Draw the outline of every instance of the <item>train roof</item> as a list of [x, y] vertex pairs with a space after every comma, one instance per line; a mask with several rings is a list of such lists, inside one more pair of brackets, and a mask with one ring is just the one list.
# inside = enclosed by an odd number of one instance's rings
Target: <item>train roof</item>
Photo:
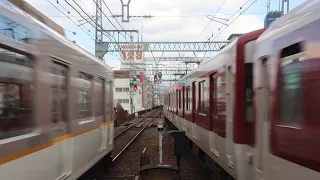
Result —
[[183, 84], [183, 82], [187, 79], [197, 77], [199, 77], [206, 74], [211, 71], [213, 66], [218, 66], [227, 65], [229, 62], [226, 61], [225, 58], [219, 58], [219, 56], [224, 56], [225, 53], [230, 53], [239, 41], [239, 38], [249, 38], [253, 35], [255, 35], [265, 30], [263, 29], [260, 29], [246, 33], [239, 37], [238, 37], [232, 42], [231, 43], [221, 50], [214, 56], [209, 60], [205, 62], [195, 69], [170, 86], [165, 92], [167, 92], [171, 88], [175, 86]]
[[260, 51], [259, 56], [262, 56], [266, 54], [262, 54], [261, 50], [267, 54], [266, 52], [271, 52], [266, 50], [271, 48], [273, 46], [272, 45], [268, 43], [272, 43], [272, 40], [283, 35], [293, 31], [319, 18], [320, 14], [320, 10], [319, 9], [320, 5], [320, 1], [318, 0], [308, 0], [290, 11], [286, 14], [280, 18], [274, 21], [266, 31], [259, 37], [257, 41], [257, 45], [261, 44], [265, 44], [264, 48], [257, 50]]
[[17, 7], [15, 5], [5, 1], [0, 3], [0, 6], [2, 6], [9, 11], [28, 20], [28, 22], [32, 23], [40, 29], [49, 36], [53, 38], [63, 44], [69, 47], [96, 62], [108, 69], [108, 71], [112, 71], [111, 67], [93, 55], [83, 48], [73, 42], [64, 36], [60, 34], [51, 28], [35, 18], [30, 15]]
[[181, 83], [183, 81], [190, 77], [200, 76], [207, 73], [204, 71], [205, 67], [208, 67], [208, 65], [212, 65], [212, 63], [216, 63], [217, 62], [213, 62], [213, 58], [214, 59], [220, 55], [226, 52], [226, 51], [230, 51], [234, 46], [237, 42], [238, 37], [232, 42], [221, 50], [214, 56], [207, 61], [201, 64], [201, 65], [194, 69], [189, 73], [185, 75], [179, 80], [177, 81], [169, 87], [166, 91], [172, 87], [177, 85]]

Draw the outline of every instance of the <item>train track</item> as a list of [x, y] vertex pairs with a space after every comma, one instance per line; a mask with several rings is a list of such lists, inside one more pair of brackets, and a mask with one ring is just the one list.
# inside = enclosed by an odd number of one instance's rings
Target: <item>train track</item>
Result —
[[155, 112], [159, 111], [159, 109], [154, 109], [156, 110], [152, 110], [142, 115], [142, 117], [137, 119], [138, 120], [133, 120], [131, 124], [128, 126], [126, 126], [123, 130], [119, 129], [124, 127], [122, 126], [118, 128], [117, 129], [115, 134], [114, 139], [121, 135], [134, 126], [143, 121]]
[[[140, 168], [140, 156], [142, 151], [146, 151], [149, 156], [151, 164], [159, 164], [159, 139], [158, 137], [159, 133], [156, 127], [146, 128], [150, 126], [146, 123], [145, 127], [143, 125], [144, 130], [137, 128], [133, 128], [126, 133], [132, 132], [131, 136], [135, 136], [140, 131], [139, 137], [134, 142], [127, 146], [126, 151], [117, 150], [121, 154], [116, 158], [114, 159], [112, 167], [108, 171], [108, 172], [104, 177], [105, 180], [134, 180], [138, 179]], [[213, 179], [212, 175], [205, 165], [189, 151], [186, 151], [185, 155], [181, 158], [181, 180], [188, 180], [195, 179], [208, 180]], [[168, 134], [168, 130], [165, 128], [164, 132], [163, 147], [163, 164], [172, 165], [176, 165], [176, 159], [173, 154], [172, 147], [172, 137]], [[155, 117], [149, 118], [144, 120], [148, 121], [153, 119], [154, 125], [156, 121], [163, 120]], [[115, 143], [115, 147], [120, 144]]]
[[[129, 162], [125, 161], [119, 161], [117, 160], [121, 157], [125, 155], [122, 155], [127, 151], [132, 144], [141, 134], [141, 133], [151, 125], [155, 118], [159, 116], [161, 110], [157, 109], [152, 111], [147, 114], [142, 118], [133, 123], [127, 128], [116, 136], [114, 143], [114, 149], [113, 151], [115, 155], [112, 160], [113, 164], [108, 170], [108, 172], [106, 176], [105, 175], [105, 179], [111, 179], [113, 180], [118, 179], [122, 179], [133, 178], [134, 180], [135, 174], [125, 175], [121, 175], [122, 173], [121, 167], [123, 167]], [[138, 154], [134, 153], [138, 156], [140, 155]]]

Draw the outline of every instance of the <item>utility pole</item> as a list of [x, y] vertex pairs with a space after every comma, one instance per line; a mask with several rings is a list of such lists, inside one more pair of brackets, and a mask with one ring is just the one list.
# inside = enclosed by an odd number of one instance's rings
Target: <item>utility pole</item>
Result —
[[95, 37], [95, 56], [96, 56], [101, 59], [103, 59], [103, 55], [102, 54], [97, 52], [97, 49], [100, 48], [102, 41], [103, 43], [103, 39], [102, 22], [102, 0], [96, 0], [96, 17], [95, 21], [96, 26]]
[[284, 9], [285, 3], [287, 3], [287, 12], [285, 13], [289, 12], [289, 0], [282, 0], [282, 13], [285, 14]]

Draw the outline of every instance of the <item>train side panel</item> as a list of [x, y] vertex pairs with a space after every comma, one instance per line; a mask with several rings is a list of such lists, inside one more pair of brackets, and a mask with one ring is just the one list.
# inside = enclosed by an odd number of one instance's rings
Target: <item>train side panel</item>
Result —
[[[1, 6], [2, 23], [15, 22], [21, 28], [27, 30], [13, 36], [9, 34], [0, 34], [1, 41], [0, 46], [2, 52], [1, 67], [6, 67], [7, 71], [1, 71], [0, 75], [1, 95], [6, 100], [1, 103], [1, 118], [6, 120], [0, 122], [0, 127], [2, 132], [0, 140], [0, 174], [3, 179], [72, 179], [77, 178], [113, 150], [113, 114], [112, 73], [111, 69], [91, 56], [83, 50], [70, 43], [61, 37], [56, 35], [54, 31], [26, 16], [13, 6], [8, 9]], [[26, 67], [28, 60], [32, 63]], [[17, 59], [11, 59], [12, 55]], [[11, 91], [6, 91], [9, 87]]]
[[255, 77], [254, 86], [257, 95], [255, 99], [257, 102], [257, 141], [260, 143], [256, 145], [255, 164], [257, 168], [255, 174], [256, 179], [288, 179], [292, 180], [305, 179], [315, 180], [320, 178], [320, 172], [319, 165], [320, 161], [319, 150], [320, 146], [319, 135], [319, 124], [316, 120], [319, 116], [319, 69], [319, 35], [318, 37], [319, 28], [316, 24], [320, 23], [319, 1], [307, 1], [278, 20], [259, 38], [257, 46], [258, 50], [255, 55]]

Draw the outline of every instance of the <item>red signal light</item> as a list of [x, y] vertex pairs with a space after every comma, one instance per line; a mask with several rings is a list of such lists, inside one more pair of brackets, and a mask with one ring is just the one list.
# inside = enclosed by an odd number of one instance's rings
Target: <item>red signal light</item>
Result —
[[135, 83], [134, 88], [135, 92], [137, 89], [137, 85]]
[[157, 81], [159, 80], [156, 78], [154, 78], [155, 83]]

